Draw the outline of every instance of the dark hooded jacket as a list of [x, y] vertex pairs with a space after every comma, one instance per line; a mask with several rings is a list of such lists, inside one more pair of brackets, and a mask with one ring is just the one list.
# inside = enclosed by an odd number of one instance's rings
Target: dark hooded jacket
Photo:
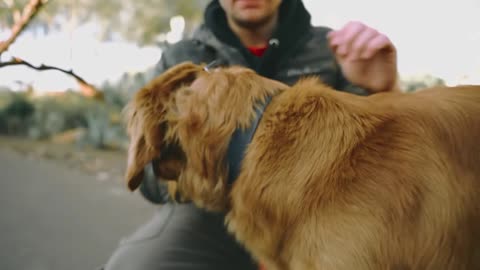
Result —
[[[269, 45], [262, 57], [255, 56], [248, 51], [230, 29], [228, 25], [225, 13], [217, 0], [213, 0], [206, 8], [204, 15], [204, 23], [193, 33], [192, 37], [183, 40], [171, 46], [164, 51], [156, 68], [156, 75], [160, 74], [170, 67], [185, 61], [190, 61], [198, 64], [211, 62], [215, 59], [223, 65], [242, 65], [253, 69], [261, 75], [292, 85], [304, 76], [319, 76], [322, 81], [336, 89], [366, 96], [367, 91], [353, 85], [346, 80], [328, 45], [327, 34], [331, 29], [324, 27], [315, 27], [311, 25], [310, 15], [304, 6], [301, 0], [283, 0], [280, 7], [278, 25], [269, 41]], [[146, 177], [141, 190], [145, 197], [151, 201], [159, 203], [165, 199], [165, 192], [152, 177]]]
[[342, 75], [341, 70], [329, 48], [326, 35], [331, 29], [324, 27], [312, 27], [310, 20], [310, 15], [304, 6], [301, 0], [283, 0], [280, 8], [279, 23], [270, 40], [268, 49], [262, 57], [255, 56], [250, 53], [228, 27], [226, 16], [218, 1], [214, 0], [207, 7], [204, 14], [204, 23], [193, 33], [192, 37], [181, 41], [165, 50], [157, 67], [156, 73], [160, 74], [166, 69], [184, 61], [191, 61], [195, 63], [208, 63], [216, 59], [224, 65], [242, 65], [253, 69], [259, 74], [291, 85], [303, 76], [318, 75], [326, 83], [337, 89], [359, 94], [366, 94], [366, 91], [350, 84]]

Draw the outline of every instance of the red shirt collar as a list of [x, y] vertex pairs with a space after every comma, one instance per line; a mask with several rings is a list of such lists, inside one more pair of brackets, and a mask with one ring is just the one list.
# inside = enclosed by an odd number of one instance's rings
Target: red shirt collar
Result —
[[265, 46], [253, 47], [248, 47], [247, 49], [254, 55], [258, 57], [264, 56], [263, 55], [268, 47], [266, 44]]

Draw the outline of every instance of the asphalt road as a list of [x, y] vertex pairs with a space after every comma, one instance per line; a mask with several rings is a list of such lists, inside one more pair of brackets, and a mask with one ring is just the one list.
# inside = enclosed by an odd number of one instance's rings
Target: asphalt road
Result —
[[85, 270], [96, 269], [106, 261], [123, 236], [130, 234], [135, 228], [147, 220], [151, 215], [153, 207], [141, 198], [139, 194], [133, 194], [126, 191], [121, 179], [99, 179], [82, 171], [73, 169], [54, 161], [30, 158], [7, 148], [0, 148], [0, 270]]

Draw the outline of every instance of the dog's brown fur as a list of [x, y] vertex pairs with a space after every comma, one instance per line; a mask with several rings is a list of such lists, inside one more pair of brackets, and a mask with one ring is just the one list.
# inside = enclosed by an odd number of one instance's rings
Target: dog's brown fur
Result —
[[[128, 187], [135, 189], [141, 181], [143, 167], [155, 158], [157, 173], [164, 179], [178, 180], [176, 186], [182, 196], [207, 209], [226, 211], [228, 228], [267, 269], [377, 270], [474, 270], [480, 267], [480, 86], [464, 86], [423, 90], [415, 93], [385, 93], [362, 97], [333, 90], [316, 79], [304, 79], [292, 87], [260, 77], [248, 69], [237, 67], [219, 69], [211, 73], [204, 72], [201, 66], [185, 63], [172, 68], [141, 90], [127, 108], [131, 142], [127, 172]], [[231, 188], [226, 183], [225, 153], [231, 136], [236, 128], [248, 126], [254, 116], [255, 103], [269, 95], [275, 95], [265, 112], [245, 156], [240, 175]]]

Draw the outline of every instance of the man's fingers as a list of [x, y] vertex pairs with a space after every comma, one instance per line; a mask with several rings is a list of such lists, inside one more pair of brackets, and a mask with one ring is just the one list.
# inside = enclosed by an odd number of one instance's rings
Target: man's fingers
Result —
[[357, 36], [361, 34], [364, 30], [366, 26], [360, 23], [350, 23], [341, 31], [340, 40], [340, 44], [338, 48], [338, 52], [341, 56], [345, 56], [350, 53], [352, 46], [353, 43]]
[[352, 42], [352, 43], [349, 54], [348, 55], [349, 60], [358, 60], [364, 57], [362, 57], [364, 53], [368, 48], [369, 45], [372, 40], [376, 38], [379, 34], [377, 31], [371, 28], [365, 28]]
[[328, 33], [327, 38], [329, 42], [329, 44], [332, 49], [336, 49], [338, 47], [340, 38], [339, 31], [333, 30]]
[[389, 48], [395, 50], [390, 40], [384, 35], [360, 22], [348, 22], [341, 30], [331, 31], [328, 35], [329, 44], [335, 54], [340, 57], [351, 61], [360, 60], [360, 59], [365, 60], [373, 57], [375, 54], [381, 50]]
[[363, 24], [358, 22], [350, 22], [340, 30], [336, 31], [332, 31], [329, 35], [330, 42], [330, 46], [335, 49], [336, 53], [342, 56], [346, 56], [346, 55], [350, 50], [353, 40], [367, 27]]
[[372, 57], [379, 51], [385, 49], [394, 49], [392, 44], [390, 40], [384, 35], [380, 34], [375, 37], [369, 41], [367, 46], [363, 52], [361, 56], [362, 59], [368, 59]]

